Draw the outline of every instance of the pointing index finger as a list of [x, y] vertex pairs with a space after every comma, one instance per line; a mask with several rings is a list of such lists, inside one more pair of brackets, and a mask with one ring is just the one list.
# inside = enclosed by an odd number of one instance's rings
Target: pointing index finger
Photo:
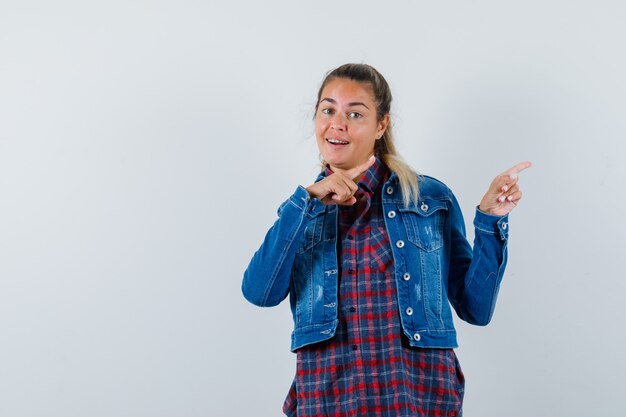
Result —
[[516, 177], [518, 173], [532, 166], [532, 163], [529, 161], [525, 161], [517, 164], [504, 172], [504, 174], [505, 174], [509, 175], [512, 179]]
[[346, 171], [347, 176], [354, 181], [358, 180], [361, 176], [364, 173], [374, 164], [376, 159], [373, 154], [366, 162], [351, 169]]

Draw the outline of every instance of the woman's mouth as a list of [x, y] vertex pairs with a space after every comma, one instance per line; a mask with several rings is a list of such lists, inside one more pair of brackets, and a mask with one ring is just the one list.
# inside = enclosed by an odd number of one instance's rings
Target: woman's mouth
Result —
[[350, 143], [347, 141], [342, 140], [334, 138], [326, 138], [326, 141], [331, 144], [336, 145], [346, 145]]

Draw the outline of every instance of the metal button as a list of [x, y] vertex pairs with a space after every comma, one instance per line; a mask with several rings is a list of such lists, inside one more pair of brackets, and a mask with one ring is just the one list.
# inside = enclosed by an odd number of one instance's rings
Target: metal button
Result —
[[424, 211], [428, 211], [429, 207], [424, 201], [421, 206], [421, 210]]
[[395, 191], [394, 190], [392, 186], [389, 186], [386, 190], [387, 194], [391, 194]]
[[404, 246], [404, 241], [400, 240], [399, 239], [396, 243], [396, 246], [399, 248], [403, 248]]
[[351, 346], [352, 350], [356, 351], [358, 348], [359, 347], [355, 344]]
[[507, 229], [508, 225], [508, 223], [507, 222], [503, 222], [502, 225], [502, 229], [505, 230]]
[[413, 336], [414, 340], [419, 341], [421, 338], [420, 334], [416, 332]]
[[403, 275], [403, 279], [406, 281], [408, 281], [411, 277], [410, 273], [406, 272]]
[[352, 306], [351, 308], [350, 306], [350, 312], [355, 312], [357, 311], [356, 307]]
[[413, 309], [411, 307], [407, 307], [406, 312], [407, 315], [411, 316], [413, 313]]
[[388, 217], [390, 218], [394, 218], [396, 216], [396, 212], [392, 210], [393, 211], [389, 211], [388, 213]]

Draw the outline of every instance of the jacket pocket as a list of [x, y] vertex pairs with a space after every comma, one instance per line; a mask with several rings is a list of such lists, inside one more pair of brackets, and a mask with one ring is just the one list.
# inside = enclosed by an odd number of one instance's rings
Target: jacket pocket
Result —
[[301, 254], [308, 251], [320, 242], [322, 235], [324, 216], [317, 216], [306, 224], [301, 242], [297, 249], [297, 253]]
[[402, 217], [406, 231], [408, 240], [423, 250], [429, 252], [435, 251], [443, 246], [443, 231], [445, 220], [448, 210], [448, 202], [444, 200], [437, 200], [425, 199], [419, 201], [417, 205], [406, 208], [401, 206], [398, 210], [402, 213]]

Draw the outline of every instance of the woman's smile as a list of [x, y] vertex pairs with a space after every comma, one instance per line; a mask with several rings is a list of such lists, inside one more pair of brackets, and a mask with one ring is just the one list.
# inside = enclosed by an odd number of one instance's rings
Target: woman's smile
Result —
[[333, 145], [348, 145], [349, 143], [349, 142], [344, 140], [333, 138], [327, 138], [326, 141]]

